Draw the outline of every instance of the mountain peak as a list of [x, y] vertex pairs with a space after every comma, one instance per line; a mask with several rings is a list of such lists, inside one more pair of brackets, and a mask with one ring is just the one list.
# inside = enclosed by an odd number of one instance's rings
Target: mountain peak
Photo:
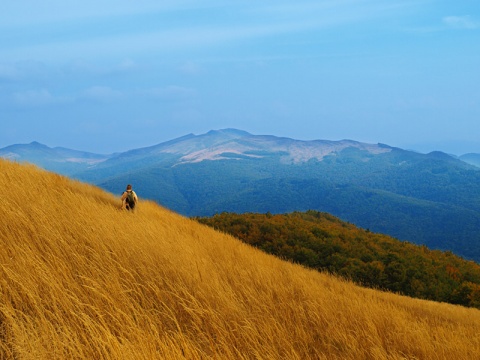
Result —
[[27, 145], [34, 148], [43, 149], [51, 149], [48, 146], [43, 144], [36, 141], [33, 141]]
[[242, 137], [249, 136], [253, 135], [245, 131], [233, 128], [224, 128], [226, 129], [212, 130], [208, 131], [205, 135], [226, 135], [232, 137]]
[[439, 151], [433, 151], [427, 154], [427, 156], [431, 158], [443, 160], [450, 160], [454, 159], [452, 156], [446, 153]]

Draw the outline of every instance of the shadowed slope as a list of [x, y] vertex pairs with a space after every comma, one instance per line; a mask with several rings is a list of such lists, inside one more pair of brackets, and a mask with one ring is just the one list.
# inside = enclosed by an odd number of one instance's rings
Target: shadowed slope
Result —
[[87, 358], [94, 359], [198, 359], [202, 358], [241, 359], [396, 359], [407, 358], [438, 359], [473, 359], [480, 351], [480, 312], [476, 310], [417, 300], [360, 288], [338, 279], [290, 264], [251, 248], [232, 238], [148, 202], [141, 202], [137, 213], [120, 212], [118, 199], [96, 188], [27, 166], [0, 161], [0, 187], [5, 190], [0, 203], [0, 358], [41, 359]]

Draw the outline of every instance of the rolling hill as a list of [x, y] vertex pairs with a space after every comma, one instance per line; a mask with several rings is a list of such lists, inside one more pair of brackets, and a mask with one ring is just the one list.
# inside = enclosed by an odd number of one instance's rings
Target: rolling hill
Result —
[[480, 314], [478, 310], [406, 297], [359, 287], [349, 282], [283, 261], [252, 248], [231, 237], [149, 202], [142, 202], [136, 213], [120, 211], [118, 198], [92, 186], [32, 167], [0, 160], [0, 186], [10, 192], [0, 200], [0, 359], [56, 359], [75, 358], [104, 359], [257, 359], [261, 358], [290, 359], [472, 359], [480, 353]]
[[459, 159], [465, 162], [475, 166], [480, 167], [480, 154], [476, 153], [469, 153], [460, 156]]
[[[330, 213], [360, 227], [426, 246], [433, 249], [450, 250], [459, 255], [480, 263], [480, 169], [461, 160], [440, 152], [421, 154], [381, 144], [366, 144], [350, 140], [332, 141], [323, 140], [305, 141], [269, 136], [261, 136], [234, 129], [223, 129], [196, 136], [192, 134], [153, 146], [106, 156], [74, 173], [68, 172], [68, 176], [97, 185], [113, 193], [120, 193], [127, 183], [132, 183], [140, 197], [150, 199], [186, 216], [208, 216], [225, 211], [230, 212], [286, 213], [296, 211], [316, 210]], [[22, 159], [29, 161], [29, 157], [18, 157]]]
[[199, 222], [210, 226], [217, 230], [230, 234], [244, 242], [276, 256], [308, 267], [342, 276], [364, 286], [391, 291], [414, 297], [480, 308], [480, 265], [472, 261], [467, 261], [449, 252], [434, 251], [422, 246], [399, 241], [386, 235], [373, 233], [356, 227], [329, 214], [310, 210], [306, 212], [296, 212], [287, 214], [225, 213], [217, 214], [212, 217], [194, 218]]

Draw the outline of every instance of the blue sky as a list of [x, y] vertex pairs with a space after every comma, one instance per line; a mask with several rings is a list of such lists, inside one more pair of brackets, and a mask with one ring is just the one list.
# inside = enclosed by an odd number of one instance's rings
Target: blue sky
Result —
[[480, 152], [480, 5], [478, 0], [440, 1], [428, 0], [400, 1], [357, 0], [277, 1], [195, 1], [105, 0], [99, 1], [37, 0], [2, 1], [0, 20], [0, 146], [38, 141], [52, 147], [60, 146], [100, 153], [109, 153], [152, 145], [190, 133], [200, 134], [213, 129], [232, 127], [258, 134], [268, 134], [306, 140], [319, 139], [334, 140], [349, 139], [372, 143], [381, 143], [424, 152], [440, 150], [458, 155], [469, 152]]

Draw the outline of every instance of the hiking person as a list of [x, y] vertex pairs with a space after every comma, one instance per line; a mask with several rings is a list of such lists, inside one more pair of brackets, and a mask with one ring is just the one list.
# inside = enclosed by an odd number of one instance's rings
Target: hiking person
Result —
[[136, 194], [132, 189], [132, 185], [128, 184], [126, 188], [126, 191], [124, 191], [121, 197], [122, 203], [122, 209], [130, 210], [134, 210], [135, 207], [138, 201], [138, 198]]

